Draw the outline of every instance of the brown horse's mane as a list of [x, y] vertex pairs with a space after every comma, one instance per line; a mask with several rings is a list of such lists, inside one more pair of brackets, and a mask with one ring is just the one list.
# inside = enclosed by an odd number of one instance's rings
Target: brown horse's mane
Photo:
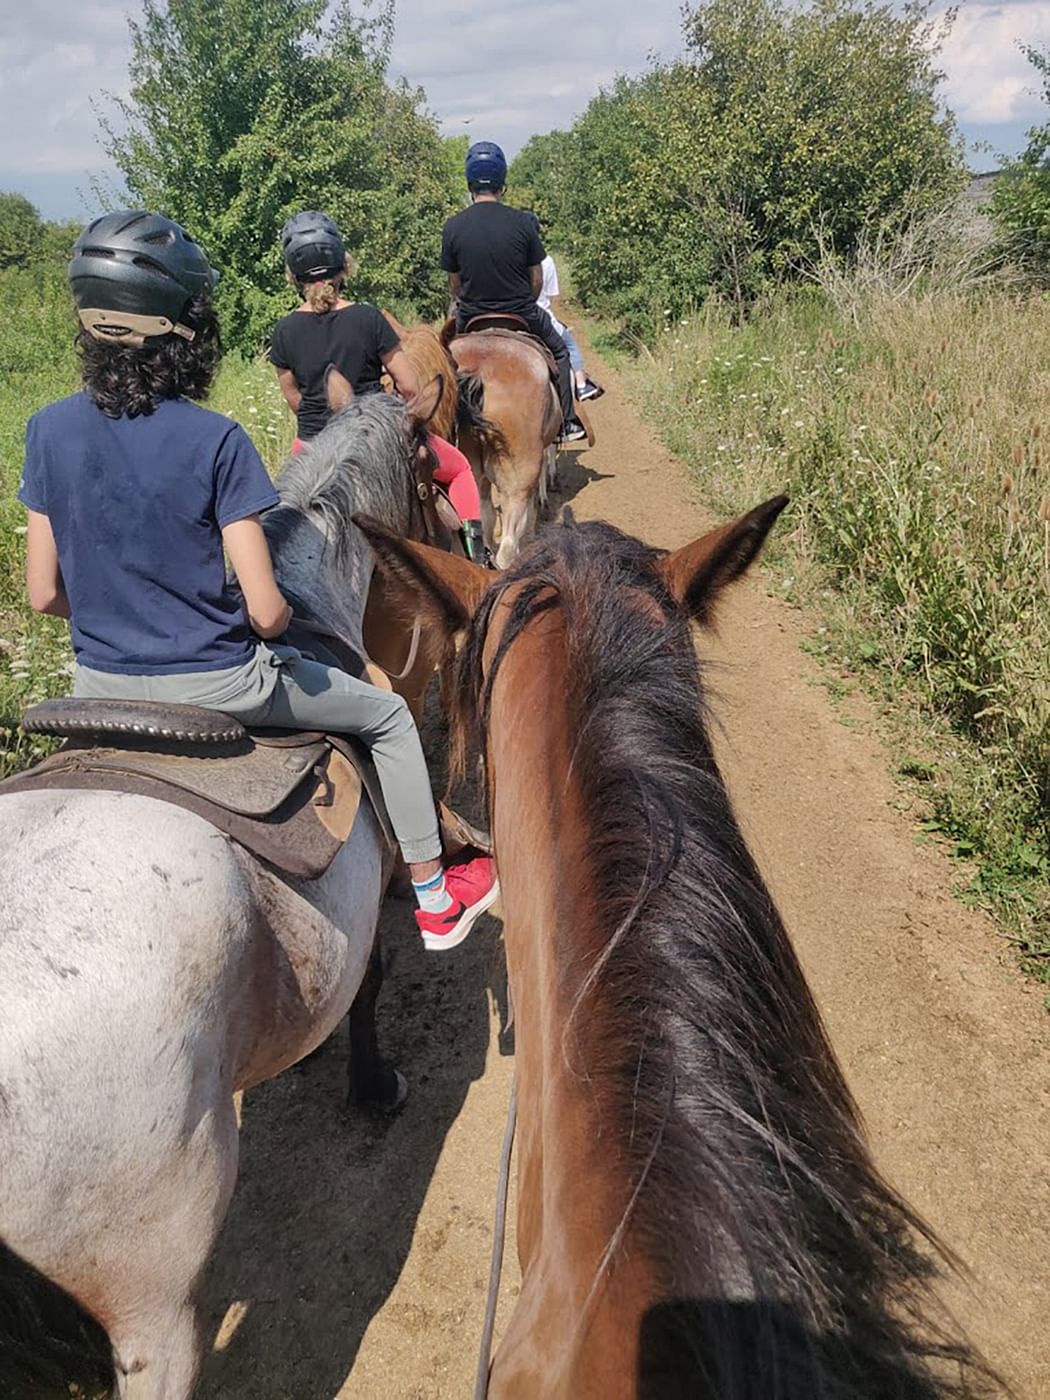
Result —
[[[564, 702], [574, 743], [573, 778], [589, 820], [593, 929], [563, 933], [566, 968], [592, 937], [591, 966], [564, 1012], [575, 1033], [565, 1041], [609, 1121], [619, 1123], [632, 1206], [610, 1247], [643, 1250], [666, 1298], [644, 1320], [639, 1395], [727, 1400], [931, 1400], [992, 1394], [1000, 1383], [939, 1313], [929, 1287], [945, 1253], [930, 1231], [877, 1172], [863, 1137], [858, 1115], [777, 910], [738, 828], [708, 737], [704, 696], [688, 620], [655, 569], [660, 554], [607, 524], [571, 522], [548, 529], [484, 596], [457, 661], [456, 723], [475, 732], [489, 724], [494, 679], [516, 640], [540, 612], [562, 609], [568, 672], [551, 690], [552, 705]], [[511, 593], [498, 646], [482, 682], [482, 653], [494, 608]]]
[[447, 321], [439, 332], [425, 322], [407, 327], [400, 324], [388, 310], [382, 314], [398, 334], [405, 352], [417, 373], [421, 385], [429, 384], [440, 376], [442, 381], [442, 393], [429, 425], [433, 432], [446, 440], [455, 441], [464, 433], [471, 433], [486, 458], [498, 457], [507, 451], [503, 433], [483, 414], [484, 389], [479, 376], [459, 372], [449, 350], [455, 331], [455, 320]]

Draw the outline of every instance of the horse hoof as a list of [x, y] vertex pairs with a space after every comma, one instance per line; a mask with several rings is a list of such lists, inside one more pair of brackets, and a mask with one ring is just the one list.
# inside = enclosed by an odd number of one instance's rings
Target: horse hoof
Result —
[[383, 1106], [385, 1112], [392, 1115], [400, 1112], [407, 1102], [409, 1095], [409, 1087], [407, 1079], [400, 1071], [395, 1069], [393, 1073], [394, 1077], [394, 1092], [392, 1100]]
[[382, 1073], [380, 1085], [377, 1092], [371, 1085], [368, 1089], [355, 1089], [352, 1085], [349, 1097], [349, 1107], [356, 1110], [393, 1116], [400, 1112], [409, 1098], [409, 1088], [407, 1078], [397, 1069], [388, 1069]]

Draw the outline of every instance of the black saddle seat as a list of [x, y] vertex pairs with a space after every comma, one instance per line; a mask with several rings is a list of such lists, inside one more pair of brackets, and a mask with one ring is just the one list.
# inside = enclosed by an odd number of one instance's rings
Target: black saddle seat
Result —
[[28, 733], [53, 735], [83, 742], [103, 742], [112, 747], [174, 746], [211, 749], [247, 744], [248, 732], [239, 721], [219, 712], [197, 706], [136, 700], [98, 699], [63, 697], [42, 702], [27, 709], [22, 717], [22, 729]]
[[469, 319], [465, 325], [462, 333], [467, 334], [496, 329], [513, 331], [532, 335], [528, 323], [523, 317], [513, 313], [487, 312], [475, 316]]

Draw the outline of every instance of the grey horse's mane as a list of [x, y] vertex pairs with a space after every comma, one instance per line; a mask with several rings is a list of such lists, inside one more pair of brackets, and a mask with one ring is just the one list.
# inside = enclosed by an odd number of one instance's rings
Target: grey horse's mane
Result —
[[281, 502], [262, 518], [280, 586], [297, 614], [334, 628], [359, 650], [363, 649], [362, 619], [374, 562], [371, 546], [353, 523], [354, 513], [368, 514], [399, 534], [416, 538], [422, 535], [422, 513], [414, 468], [415, 453], [424, 441], [424, 430], [400, 401], [382, 392], [357, 398], [333, 417], [324, 430], [282, 468], [276, 482]]
[[302, 517], [310, 517], [322, 530], [336, 567], [347, 567], [354, 552], [369, 548], [351, 520], [355, 513], [365, 513], [406, 534], [421, 512], [411, 463], [417, 434], [402, 403], [385, 393], [373, 393], [354, 400], [334, 417], [322, 432], [284, 466], [276, 482], [282, 503], [264, 516], [264, 527], [273, 552], [278, 558]]

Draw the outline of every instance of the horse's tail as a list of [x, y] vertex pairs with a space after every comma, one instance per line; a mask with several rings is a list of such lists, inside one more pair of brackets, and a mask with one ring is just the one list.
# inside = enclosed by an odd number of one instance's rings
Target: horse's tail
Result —
[[0, 1395], [39, 1400], [68, 1400], [71, 1393], [89, 1400], [103, 1400], [114, 1393], [116, 1381], [111, 1346], [105, 1330], [65, 1292], [0, 1242]]
[[507, 455], [508, 446], [502, 430], [484, 415], [484, 385], [480, 375], [461, 372], [458, 376], [459, 391], [456, 415], [457, 434], [469, 433], [477, 441], [483, 460]]

